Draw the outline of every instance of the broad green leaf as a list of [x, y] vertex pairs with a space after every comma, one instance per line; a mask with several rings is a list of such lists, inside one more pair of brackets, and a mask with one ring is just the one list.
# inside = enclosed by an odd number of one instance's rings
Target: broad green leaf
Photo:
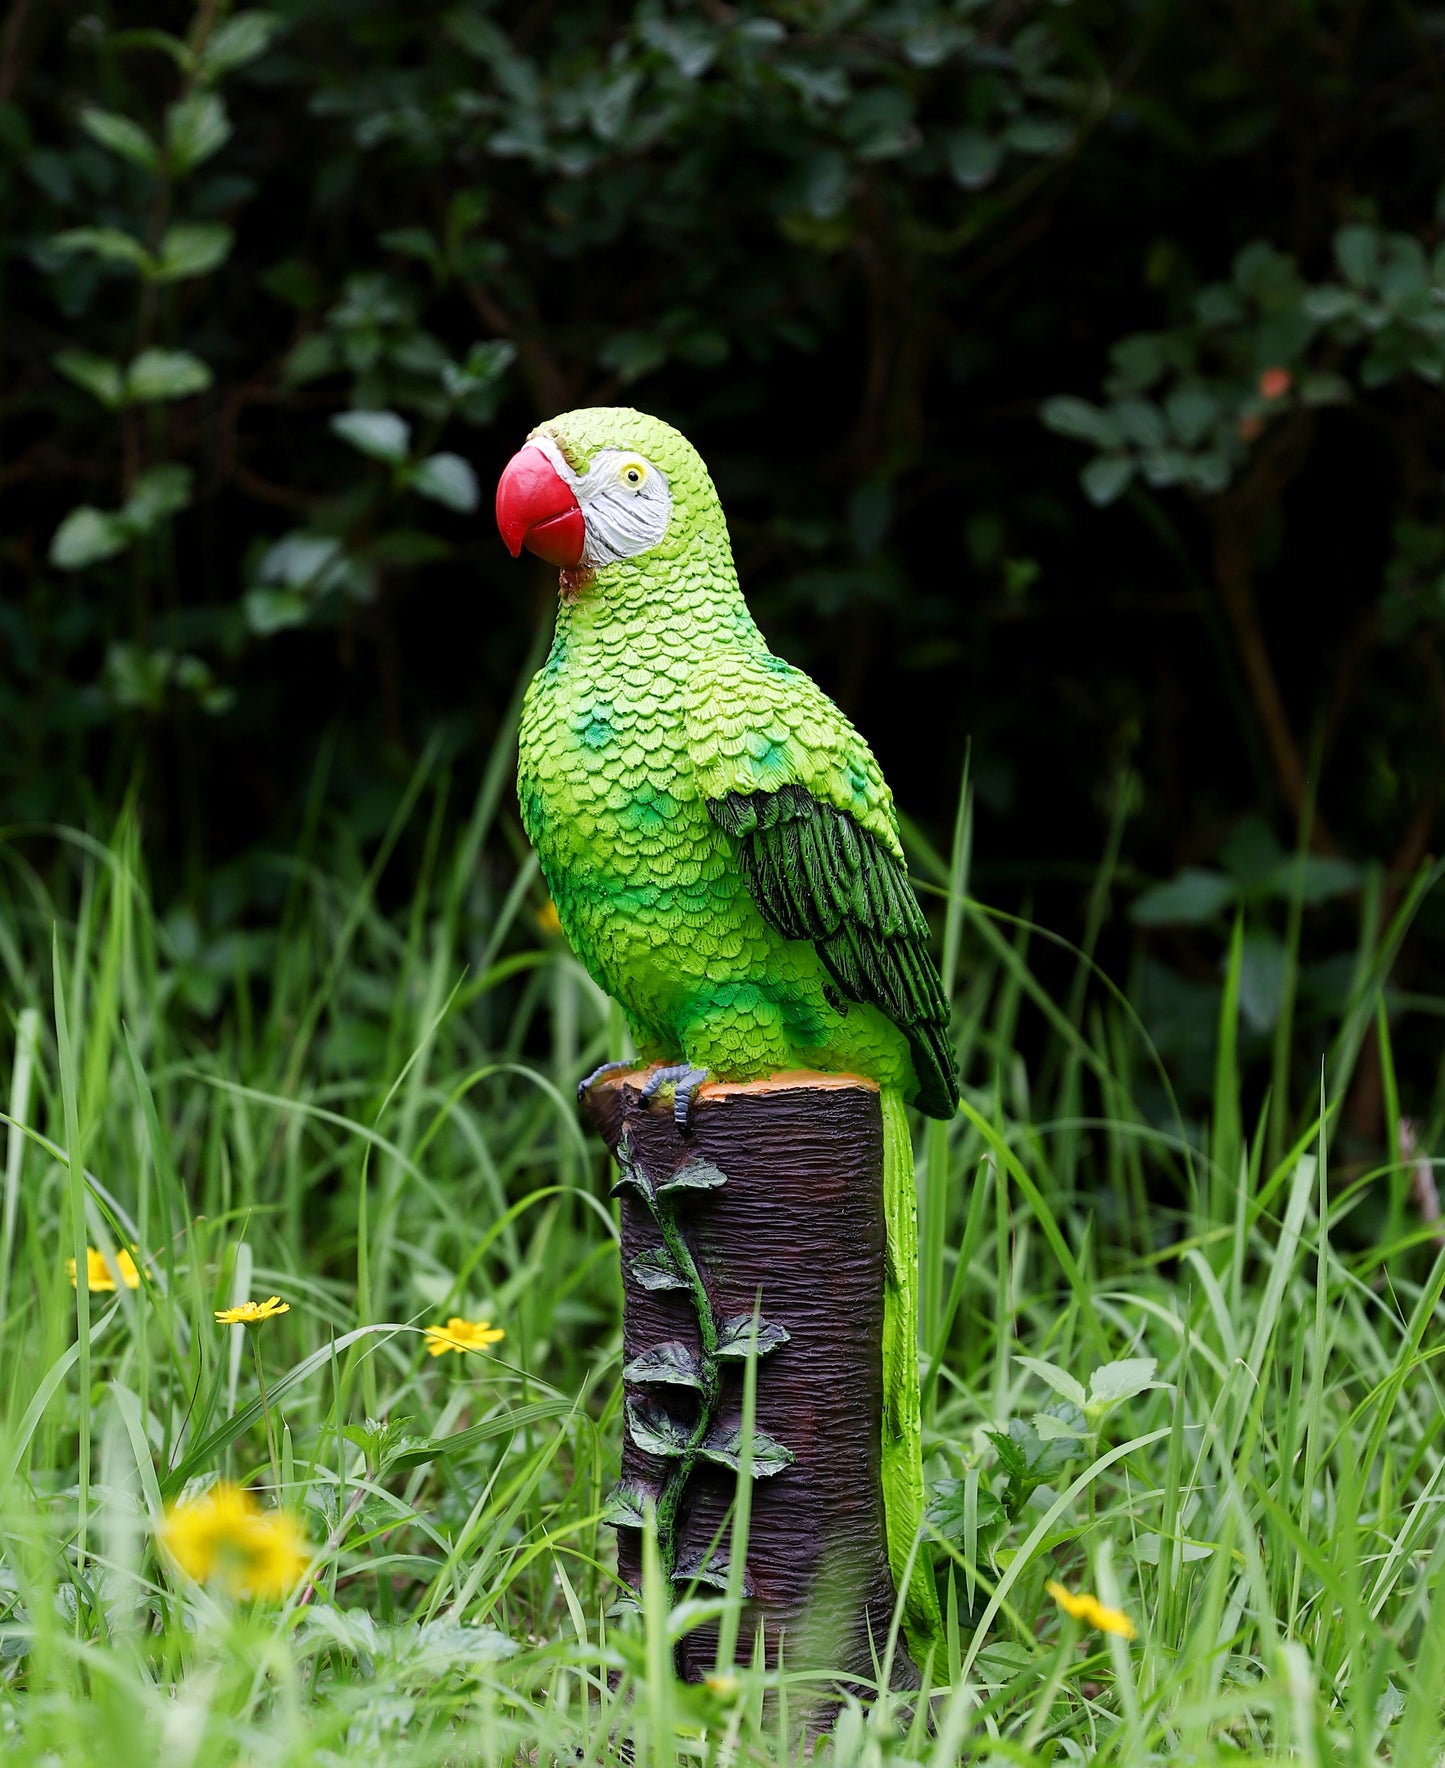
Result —
[[473, 344], [462, 364], [446, 363], [441, 372], [442, 384], [447, 394], [456, 404], [459, 413], [466, 421], [479, 424], [491, 421], [501, 396], [503, 377], [516, 356], [516, 347], [507, 340], [490, 340]]
[[112, 410], [124, 403], [124, 381], [121, 366], [111, 359], [73, 350], [59, 352], [53, 361], [54, 367], [67, 378], [88, 392], [103, 405]]
[[1151, 387], [1163, 373], [1167, 362], [1166, 340], [1161, 333], [1137, 333], [1119, 340], [1109, 351], [1114, 370], [1114, 392], [1137, 395]]
[[1090, 1377], [1090, 1400], [1093, 1405], [1111, 1405], [1144, 1391], [1153, 1382], [1157, 1366], [1157, 1358], [1148, 1357], [1118, 1360], [1097, 1368]]
[[[720, 1360], [745, 1360], [748, 1355], [753, 1333], [753, 1315], [741, 1314], [727, 1319], [720, 1329], [716, 1354]], [[791, 1336], [785, 1328], [760, 1317], [757, 1324], [757, 1355], [761, 1357], [789, 1341]]]
[[1042, 1359], [1017, 1354], [1013, 1360], [1042, 1380], [1063, 1398], [1082, 1409], [1086, 1402], [1086, 1392], [1082, 1384], [1073, 1376]]
[[137, 478], [126, 501], [122, 514], [136, 533], [147, 533], [160, 522], [189, 506], [194, 475], [188, 466], [169, 462], [149, 469]]
[[[1051, 1478], [1077, 1456], [1089, 1432], [1085, 1413], [1069, 1401], [1061, 1400], [1044, 1409], [1040, 1415], [1051, 1422], [1045, 1425], [1048, 1436], [1043, 1435], [1032, 1421], [1016, 1417], [1008, 1422], [1006, 1438], [1003, 1433], [989, 1433], [1011, 1477], [1025, 1490]], [[1007, 1452], [1002, 1445], [1005, 1440], [1011, 1447]]]
[[182, 73], [189, 74], [194, 66], [194, 59], [187, 45], [178, 38], [163, 30], [143, 28], [116, 32], [107, 36], [107, 47], [112, 50], [136, 48], [152, 49], [167, 55]]
[[148, 403], [184, 398], [207, 389], [212, 384], [212, 375], [208, 366], [198, 358], [186, 352], [153, 348], [142, 352], [130, 365], [126, 379], [126, 398], [133, 403]]
[[[708, 1433], [698, 1451], [705, 1459], [734, 1471], [739, 1471], [742, 1442], [741, 1428], [737, 1425], [717, 1425]], [[754, 1479], [770, 1477], [780, 1472], [795, 1461], [795, 1456], [790, 1450], [765, 1433], [754, 1430], [752, 1446], [752, 1475]]]
[[1239, 1007], [1247, 1023], [1258, 1033], [1273, 1029], [1283, 1005], [1288, 973], [1288, 956], [1282, 941], [1267, 927], [1258, 927], [1245, 934], [1242, 939], [1238, 989]]
[[64, 570], [76, 570], [116, 555], [130, 545], [131, 533], [121, 517], [87, 505], [75, 508], [63, 520], [52, 539], [48, 555], [51, 563]]
[[945, 139], [945, 153], [950, 174], [956, 183], [966, 190], [980, 189], [992, 182], [1002, 162], [1004, 150], [1002, 143], [975, 129], [952, 131]]
[[397, 464], [406, 458], [410, 442], [410, 426], [395, 412], [388, 410], [351, 410], [332, 416], [330, 426], [334, 432], [356, 449], [372, 458]]
[[345, 558], [342, 542], [335, 536], [314, 534], [304, 531], [294, 531], [275, 542], [262, 557], [257, 574], [263, 583], [282, 585], [289, 589], [317, 593], [340, 585], [345, 570]]
[[1244, 306], [1237, 292], [1229, 284], [1215, 283], [1201, 289], [1195, 299], [1195, 311], [1200, 323], [1212, 329], [1221, 329], [1239, 323], [1244, 317]]
[[1361, 308], [1360, 298], [1354, 291], [1336, 284], [1324, 284], [1309, 289], [1305, 294], [1303, 304], [1306, 315], [1322, 323], [1332, 324], [1347, 316], [1357, 315]]
[[704, 1190], [715, 1189], [727, 1183], [726, 1177], [716, 1166], [704, 1161], [693, 1161], [683, 1166], [656, 1186], [659, 1196], [690, 1190]]
[[192, 93], [169, 107], [166, 114], [166, 141], [171, 170], [176, 175], [184, 175], [218, 152], [230, 136], [231, 128], [223, 102], [215, 93], [202, 91]]
[[1078, 440], [1089, 442], [1102, 449], [1116, 448], [1122, 440], [1121, 428], [1113, 413], [1080, 398], [1062, 395], [1045, 401], [1039, 412], [1044, 425], [1056, 433]]
[[262, 637], [306, 624], [314, 611], [312, 602], [291, 591], [269, 588], [257, 588], [247, 592], [241, 601], [248, 629]]
[[1227, 456], [1220, 453], [1207, 453], [1191, 457], [1189, 479], [1194, 488], [1206, 495], [1214, 495], [1226, 488], [1231, 479], [1231, 465]]
[[1379, 237], [1375, 229], [1369, 226], [1355, 225], [1342, 228], [1335, 234], [1334, 245], [1335, 260], [1346, 280], [1357, 289], [1367, 290], [1374, 280], [1378, 264], [1378, 251]]
[[1362, 868], [1352, 862], [1324, 855], [1304, 854], [1285, 857], [1270, 871], [1265, 886], [1273, 894], [1286, 900], [1298, 897], [1302, 904], [1310, 906], [1360, 890], [1363, 880]]
[[288, 355], [283, 368], [284, 383], [291, 386], [299, 386], [337, 372], [341, 365], [341, 353], [336, 339], [326, 332], [316, 331], [302, 337]]
[[636, 1384], [673, 1385], [701, 1391], [703, 1384], [701, 1367], [692, 1351], [680, 1341], [673, 1340], [657, 1345], [629, 1361], [622, 1370], [624, 1381]]
[[90, 252], [109, 262], [123, 264], [147, 274], [154, 269], [154, 260], [138, 240], [118, 229], [106, 227], [88, 227], [67, 230], [53, 237], [50, 243], [54, 248], [63, 252]]
[[657, 1247], [640, 1254], [630, 1262], [629, 1270], [635, 1281], [643, 1288], [650, 1291], [689, 1289], [688, 1282], [665, 1247]]
[[409, 477], [409, 486], [419, 494], [461, 513], [469, 513], [476, 509], [479, 501], [478, 483], [471, 465], [460, 455], [448, 451], [429, 456], [420, 462]]
[[435, 238], [429, 229], [414, 226], [389, 230], [380, 234], [378, 243], [387, 249], [421, 260], [435, 270], [443, 268], [443, 256]]
[[663, 1458], [677, 1458], [686, 1451], [691, 1435], [690, 1428], [669, 1414], [665, 1409], [651, 1401], [628, 1399], [626, 1406], [626, 1416], [629, 1432], [635, 1445], [644, 1452]]
[[1104, 454], [1089, 462], [1083, 469], [1080, 476], [1083, 488], [1090, 501], [1101, 507], [1113, 502], [1127, 487], [1133, 475], [1135, 463], [1125, 454]]
[[1284, 302], [1297, 287], [1297, 270], [1293, 259], [1266, 241], [1254, 240], [1241, 249], [1234, 260], [1233, 275], [1236, 286], [1266, 308], [1272, 309]]
[[1073, 140], [1073, 131], [1068, 123], [1060, 119], [1041, 116], [1025, 116], [1017, 119], [1008, 125], [1005, 134], [1008, 145], [1019, 152], [1037, 155], [1052, 155], [1065, 152]]
[[257, 58], [269, 45], [281, 23], [277, 15], [259, 9], [236, 14], [217, 25], [208, 36], [200, 57], [200, 65], [205, 78], [212, 80]]
[[1167, 439], [1167, 431], [1163, 415], [1158, 406], [1151, 401], [1140, 398], [1127, 398], [1120, 401], [1113, 411], [1126, 439], [1144, 449], [1162, 449]]
[[1197, 868], [1186, 868], [1174, 879], [1146, 890], [1130, 905], [1129, 916], [1137, 925], [1152, 926], [1173, 924], [1192, 925], [1208, 922], [1234, 901], [1236, 893], [1235, 881], [1223, 873]]
[[229, 255], [234, 239], [233, 231], [228, 227], [215, 223], [185, 223], [174, 225], [167, 229], [161, 241], [158, 263], [151, 273], [151, 280], [164, 283], [182, 280], [205, 274], [219, 266]]
[[96, 107], [85, 107], [80, 113], [80, 124], [90, 136], [110, 151], [148, 170], [155, 170], [159, 157], [157, 147], [142, 126], [125, 116]]
[[[948, 1539], [966, 1539], [969, 1526], [967, 1480], [947, 1478], [940, 1480], [932, 1487], [926, 1513], [928, 1524]], [[1007, 1511], [996, 1495], [986, 1485], [978, 1483], [974, 1505], [973, 1526], [978, 1539], [986, 1548], [991, 1539], [1008, 1521]]]
[[[1029, 1477], [1029, 1462], [1011, 1427], [1007, 1431], [988, 1430], [983, 1433], [993, 1445], [1005, 1472], [1011, 1479], [1026, 1482]], [[1014, 1420], [1015, 1425], [1021, 1422]]]
[[1067, 1421], [1047, 1412], [1040, 1412], [1033, 1415], [1031, 1423], [1041, 1443], [1045, 1444], [1067, 1438], [1076, 1444], [1080, 1439], [1078, 1431]]
[[1164, 402], [1165, 413], [1175, 437], [1187, 448], [1192, 448], [1202, 441], [1219, 415], [1219, 404], [1214, 395], [1198, 383], [1184, 383], [1174, 388]]

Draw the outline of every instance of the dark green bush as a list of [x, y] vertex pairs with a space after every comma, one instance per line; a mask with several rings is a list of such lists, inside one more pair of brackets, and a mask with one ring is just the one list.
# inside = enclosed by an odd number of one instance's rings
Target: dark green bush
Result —
[[[266, 11], [162, 3], [66, 8], [14, 1], [0, 37], [0, 636], [0, 778], [12, 818], [95, 820], [138, 780], [161, 887], [211, 924], [245, 914], [248, 889], [215, 868], [298, 824], [322, 754], [326, 802], [361, 840], [380, 826], [428, 739], [464, 773], [479, 767], [551, 598], [542, 574], [510, 565], [488, 518], [494, 476], [531, 422], [576, 403], [633, 401], [679, 422], [709, 458], [729, 509], [745, 584], [774, 643], [815, 672], [873, 737], [904, 808], [941, 838], [971, 739], [977, 890], [1075, 932], [1103, 850], [1134, 914], [1104, 921], [1102, 955], [1117, 973], [1137, 954], [1140, 1004], [1186, 1082], [1204, 1085], [1224, 933], [1244, 913], [1246, 1050], [1264, 1051], [1280, 1023], [1337, 1010], [1361, 927], [1388, 919], [1437, 837], [1445, 722], [1445, 532], [1440, 519], [1445, 280], [1440, 199], [1442, 23], [1433, 9], [981, 0], [637, 6], [285, 0]], [[1442, 921], [1428, 900], [1403, 957], [1406, 989], [1438, 987]], [[1395, 1031], [1418, 1109], [1438, 1090], [1432, 1042], [1407, 1015]], [[1308, 961], [1297, 978], [1286, 954], [1298, 914]]]

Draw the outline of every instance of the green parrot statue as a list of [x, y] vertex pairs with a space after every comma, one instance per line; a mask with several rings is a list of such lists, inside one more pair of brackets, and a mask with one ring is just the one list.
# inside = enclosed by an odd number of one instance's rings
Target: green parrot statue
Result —
[[[571, 947], [596, 982], [620, 1004], [642, 1062], [656, 1065], [643, 1096], [671, 1087], [678, 1126], [686, 1131], [694, 1090], [708, 1079], [746, 1081], [791, 1069], [857, 1073], [881, 1090], [888, 1253], [882, 1350], [885, 1404], [881, 1465], [890, 1566], [901, 1588], [923, 1509], [917, 1322], [917, 1229], [912, 1149], [904, 1102], [949, 1119], [959, 1100], [948, 1003], [929, 952], [929, 931], [909, 883], [891, 794], [868, 747], [836, 705], [802, 672], [771, 652], [740, 594], [725, 517], [704, 462], [676, 428], [629, 408], [590, 408], [561, 415], [535, 429], [501, 476], [496, 504], [499, 529], [513, 557], [524, 547], [560, 569], [560, 602], [552, 649], [526, 695], [520, 728], [518, 789], [522, 817]], [[909, 1578], [903, 1618], [911, 1652], [919, 1663], [941, 1633], [936, 1591], [924, 1557]]]

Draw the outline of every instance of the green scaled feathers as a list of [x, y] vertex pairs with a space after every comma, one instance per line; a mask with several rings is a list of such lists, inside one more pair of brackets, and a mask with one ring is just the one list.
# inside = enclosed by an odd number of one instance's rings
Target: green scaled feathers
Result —
[[739, 863], [752, 897], [767, 920], [788, 939], [811, 940], [835, 984], [848, 1000], [876, 1005], [908, 1036], [918, 1087], [917, 1104], [933, 1116], [951, 1116], [957, 1103], [957, 1085], [948, 1033], [949, 1007], [928, 951], [928, 928], [901, 865], [872, 834], [835, 806], [817, 801], [801, 786], [783, 786], [777, 793], [738, 794], [707, 803], [715, 822], [739, 839]]
[[[892, 797], [869, 747], [838, 708], [807, 676], [770, 652], [739, 591], [725, 520], [706, 467], [682, 435], [657, 419], [623, 409], [592, 409], [560, 415], [536, 433], [583, 510], [589, 540], [580, 567], [565, 573], [552, 651], [526, 695], [519, 740], [519, 801], [567, 940], [594, 979], [621, 1004], [642, 1060], [687, 1064], [720, 1079], [747, 1081], [789, 1068], [863, 1074], [882, 1089], [890, 1276], [885, 1290], [883, 1479], [891, 1560], [901, 1579], [921, 1517], [913, 1169], [903, 1101], [947, 1119], [959, 1098], [946, 1001], [928, 950], [928, 929], [908, 882]], [[919, 1554], [905, 1615], [910, 1648], [919, 1658], [937, 1638], [937, 1609], [925, 1554]], [[629, 508], [627, 487], [641, 484], [651, 502]], [[660, 487], [666, 520], [657, 538]]]

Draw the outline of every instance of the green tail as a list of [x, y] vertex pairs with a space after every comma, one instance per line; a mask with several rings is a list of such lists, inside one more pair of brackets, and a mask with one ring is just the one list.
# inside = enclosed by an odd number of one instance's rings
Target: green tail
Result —
[[[895, 1089], [881, 1088], [883, 1139], [883, 1181], [887, 1247], [882, 1355], [884, 1396], [881, 1469], [889, 1560], [896, 1586], [900, 1589], [924, 1510], [918, 1335], [918, 1253], [916, 1202], [912, 1145], [902, 1094]], [[903, 1625], [910, 1653], [921, 1670], [931, 1649], [939, 1662], [943, 1630], [929, 1552], [922, 1545], [915, 1559], [903, 1610]]]

